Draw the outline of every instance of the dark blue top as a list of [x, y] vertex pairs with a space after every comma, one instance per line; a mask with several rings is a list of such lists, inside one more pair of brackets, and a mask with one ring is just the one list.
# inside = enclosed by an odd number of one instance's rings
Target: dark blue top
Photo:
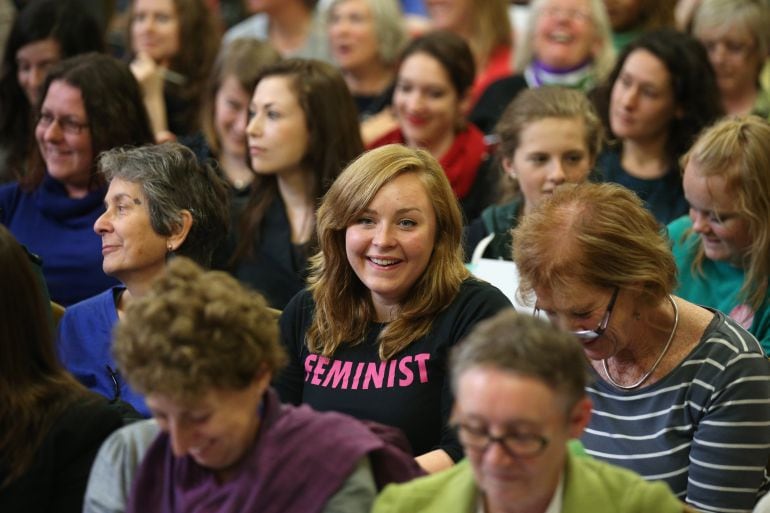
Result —
[[510, 302], [495, 286], [469, 277], [462, 284], [454, 300], [435, 317], [428, 333], [410, 344], [385, 362], [380, 360], [378, 336], [387, 324], [372, 322], [364, 340], [357, 344], [350, 343], [341, 345], [330, 358], [309, 352], [305, 337], [315, 315], [315, 304], [309, 290], [304, 290], [295, 296], [284, 310], [280, 320], [281, 339], [289, 357], [289, 363], [276, 378], [276, 389], [284, 402], [296, 404], [305, 403], [319, 411], [338, 411], [360, 419], [369, 420], [400, 428], [406, 435], [415, 454], [419, 455], [435, 449], [442, 449], [456, 462], [464, 454], [454, 431], [448, 425], [453, 399], [448, 372], [448, 359], [451, 351], [477, 323], [511, 306]]
[[643, 200], [647, 209], [651, 211], [660, 224], [665, 225], [687, 213], [689, 206], [684, 196], [681, 175], [676, 167], [668, 170], [664, 176], [656, 179], [642, 179], [632, 176], [622, 167], [620, 149], [609, 149], [602, 152], [598, 157], [597, 165], [605, 182], [612, 182], [620, 184], [633, 191]]
[[102, 267], [101, 239], [93, 230], [94, 221], [104, 212], [103, 202], [107, 187], [92, 190], [83, 198], [70, 198], [63, 184], [47, 175], [41, 185], [31, 192], [24, 192], [16, 182], [0, 186], [0, 223], [5, 224], [19, 242], [42, 258], [42, 268], [52, 300], [67, 306], [97, 294], [119, 283], [115, 279], [104, 274]]

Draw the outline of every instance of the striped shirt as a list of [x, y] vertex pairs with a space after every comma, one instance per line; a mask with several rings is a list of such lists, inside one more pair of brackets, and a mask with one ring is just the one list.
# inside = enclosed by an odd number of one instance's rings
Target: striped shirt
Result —
[[664, 480], [679, 497], [698, 509], [710, 512], [734, 513], [751, 511], [760, 492], [768, 487], [767, 471], [770, 455], [770, 365], [756, 339], [732, 320], [717, 311], [700, 343], [674, 370], [653, 385], [632, 391], [620, 391], [595, 375], [595, 381], [587, 390], [594, 405], [592, 419], [582, 439], [588, 454], [635, 471], [650, 480]]

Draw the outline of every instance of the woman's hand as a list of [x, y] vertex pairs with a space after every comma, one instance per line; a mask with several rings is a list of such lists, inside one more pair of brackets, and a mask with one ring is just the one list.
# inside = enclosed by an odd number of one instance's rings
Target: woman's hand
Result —
[[162, 95], [163, 91], [164, 73], [164, 68], [160, 66], [145, 52], [139, 52], [130, 65], [130, 69], [137, 80], [142, 90], [143, 96], [158, 95]]
[[175, 135], [169, 132], [165, 100], [163, 95], [165, 68], [159, 65], [145, 52], [140, 52], [130, 64], [130, 68], [140, 86], [143, 96], [143, 101], [149, 117], [156, 140], [159, 143], [175, 139]]
[[436, 449], [416, 457], [415, 459], [419, 466], [428, 473], [435, 473], [452, 467], [454, 463], [448, 454], [443, 449]]

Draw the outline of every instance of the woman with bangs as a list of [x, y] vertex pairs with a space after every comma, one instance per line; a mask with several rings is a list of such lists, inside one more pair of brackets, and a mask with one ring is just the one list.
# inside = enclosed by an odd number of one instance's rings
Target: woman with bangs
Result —
[[36, 111], [41, 100], [40, 91], [50, 68], [62, 60], [79, 54], [104, 51], [104, 38], [97, 22], [91, 14], [80, 8], [72, 0], [36, 0], [25, 2], [14, 20], [12, 15], [5, 23], [12, 23], [1, 57], [0, 72], [0, 183], [19, 179], [27, 172], [34, 154], [34, 132]]
[[319, 252], [313, 257], [308, 289], [295, 296], [284, 311], [281, 320], [282, 340], [289, 355], [289, 366], [277, 381], [277, 388], [284, 402], [306, 403], [318, 410], [334, 410], [403, 429], [421, 466], [430, 472], [446, 468], [462, 457], [462, 449], [452, 429], [447, 424], [453, 400], [448, 381], [446, 359], [449, 351], [477, 322], [511, 305], [498, 289], [472, 278], [463, 265], [461, 248], [462, 226], [461, 214], [446, 177], [437, 161], [424, 151], [389, 144], [362, 155], [343, 172], [328, 191], [319, 210], [317, 223]]
[[232, 198], [240, 209], [248, 198], [254, 174], [248, 166], [247, 153], [246, 127], [248, 120], [248, 106], [259, 75], [263, 68], [280, 61], [280, 55], [266, 42], [254, 39], [235, 39], [222, 47], [215, 61], [206, 87], [201, 114], [201, 132], [192, 137], [182, 139], [181, 142], [191, 148], [202, 162], [208, 158], [213, 158], [217, 161], [218, 169], [229, 185]]
[[474, 219], [489, 202], [489, 148], [480, 130], [466, 119], [475, 73], [474, 59], [470, 47], [461, 36], [445, 30], [436, 30], [412, 40], [402, 52], [393, 99], [393, 105], [397, 126], [367, 145], [371, 149], [388, 144], [397, 143], [426, 150], [439, 161], [461, 206], [466, 219]]
[[684, 173], [684, 193], [690, 207], [689, 215], [672, 222], [668, 227], [679, 276], [678, 294], [684, 298], [702, 305], [718, 309], [732, 317], [760, 341], [766, 354], [770, 355], [770, 307], [768, 300], [768, 283], [770, 279], [770, 177], [768, 173], [770, 166], [770, 125], [757, 117], [748, 116], [724, 120], [705, 131], [683, 159]]

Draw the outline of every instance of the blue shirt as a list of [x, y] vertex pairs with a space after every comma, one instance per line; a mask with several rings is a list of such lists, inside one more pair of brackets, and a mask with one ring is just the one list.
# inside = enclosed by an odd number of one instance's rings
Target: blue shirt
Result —
[[0, 186], [0, 220], [11, 232], [17, 240], [31, 251], [41, 257], [43, 264], [42, 269], [52, 300], [66, 306], [90, 297], [118, 283], [115, 279], [104, 274], [102, 267], [101, 239], [93, 230], [94, 221], [104, 212], [103, 202], [106, 191], [105, 187], [91, 191], [83, 198], [70, 198], [62, 183], [46, 175], [41, 185], [31, 192], [25, 192], [15, 183]]
[[109, 289], [100, 294], [67, 308], [59, 324], [57, 347], [62, 363], [82, 384], [91, 390], [104, 396], [111, 400], [119, 399], [130, 404], [144, 417], [149, 417], [151, 413], [145, 403], [143, 396], [132, 390], [118, 372], [111, 353], [112, 331], [118, 320], [116, 304], [116, 298], [125, 288], [121, 286]]

